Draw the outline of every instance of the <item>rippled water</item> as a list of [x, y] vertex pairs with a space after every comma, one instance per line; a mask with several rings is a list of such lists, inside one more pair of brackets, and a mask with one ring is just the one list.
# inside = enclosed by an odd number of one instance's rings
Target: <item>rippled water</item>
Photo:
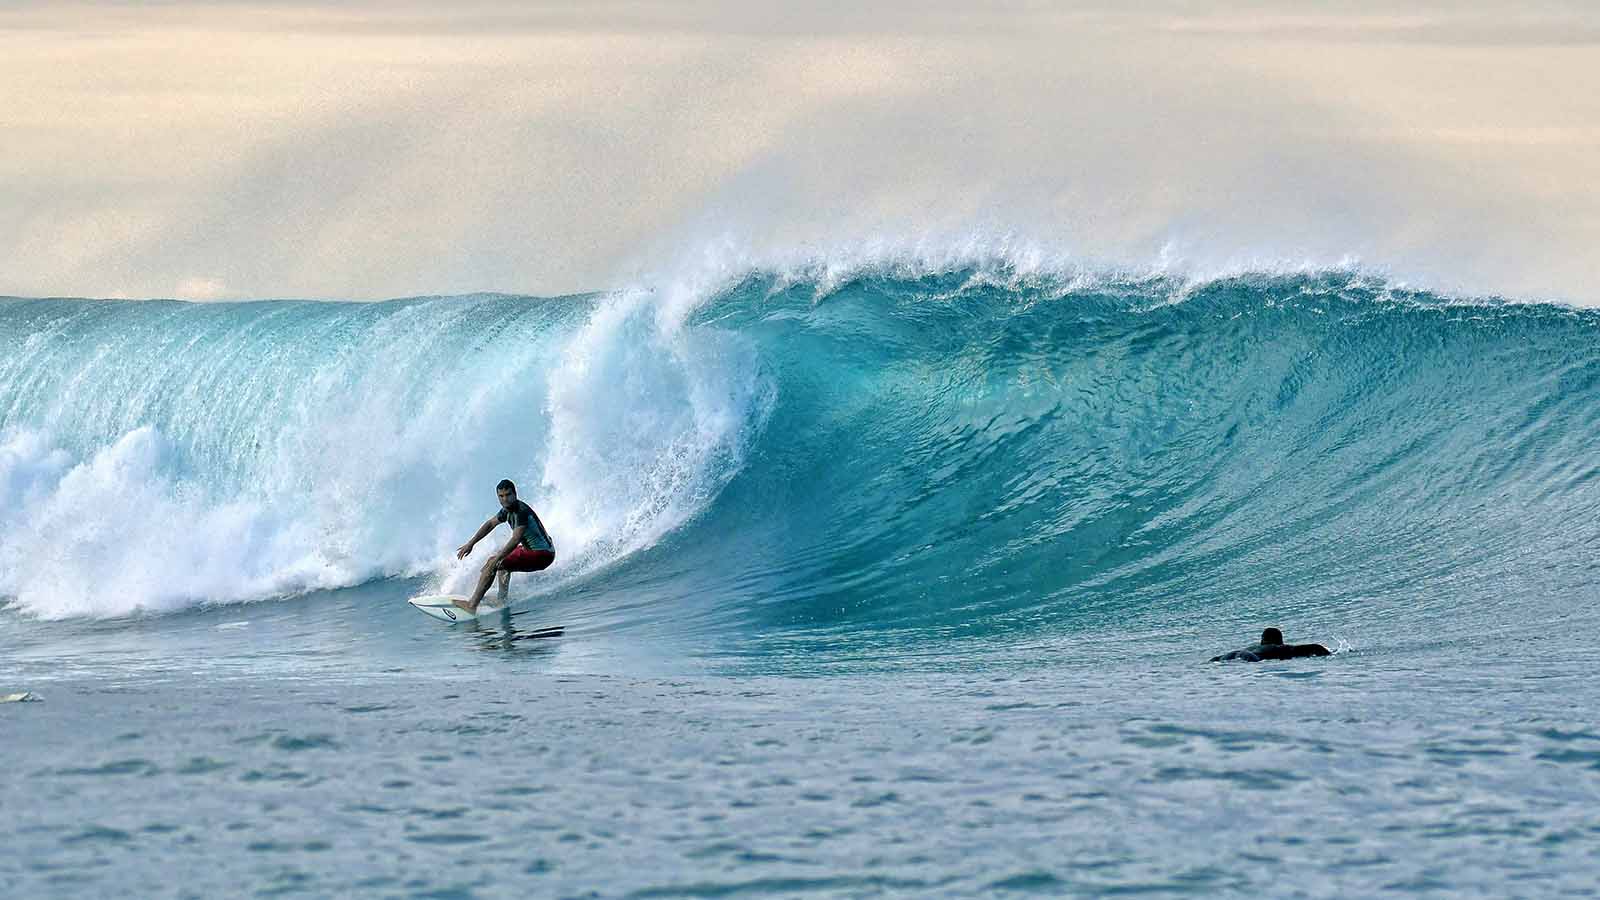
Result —
[[[1600, 864], [1600, 746], [1591, 641], [1529, 649], [1493, 636], [1431, 645], [1379, 642], [1319, 660], [1210, 666], [1199, 659], [1221, 647], [1215, 628], [1142, 635], [1125, 646], [1103, 638], [1000, 645], [967, 642], [881, 661], [841, 655], [831, 674], [803, 678], [728, 655], [643, 660], [596, 629], [575, 628], [560, 640], [517, 640], [517, 626], [451, 630], [401, 609], [348, 668], [369, 598], [321, 598], [325, 619], [221, 609], [165, 622], [166, 640], [141, 664], [125, 629], [39, 625], [15, 659], [42, 702], [0, 705], [4, 823], [0, 878], [10, 896], [174, 895], [589, 896], [605, 897], [1098, 895], [1112, 892], [1344, 896], [1393, 891], [1487, 897], [1593, 895]], [[289, 640], [308, 647], [267, 674], [273, 646]], [[49, 658], [75, 658], [78, 666], [52, 672]], [[231, 640], [236, 659], [212, 652]]]

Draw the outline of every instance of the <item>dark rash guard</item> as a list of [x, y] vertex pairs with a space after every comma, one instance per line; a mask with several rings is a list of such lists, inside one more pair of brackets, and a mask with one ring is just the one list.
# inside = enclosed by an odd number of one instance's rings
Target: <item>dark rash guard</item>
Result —
[[502, 508], [496, 518], [499, 523], [509, 523], [513, 530], [519, 527], [524, 528], [521, 546], [530, 550], [539, 550], [554, 551], [553, 541], [532, 508], [522, 500], [516, 500], [510, 509]]

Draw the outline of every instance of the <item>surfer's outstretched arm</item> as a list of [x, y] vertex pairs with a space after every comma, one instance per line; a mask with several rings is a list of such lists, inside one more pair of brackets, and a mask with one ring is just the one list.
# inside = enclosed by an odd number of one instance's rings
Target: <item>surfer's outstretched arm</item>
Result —
[[476, 544], [499, 525], [497, 517], [491, 516], [484, 522], [469, 541], [460, 547], [457, 552], [457, 559], [463, 559], [469, 555]]

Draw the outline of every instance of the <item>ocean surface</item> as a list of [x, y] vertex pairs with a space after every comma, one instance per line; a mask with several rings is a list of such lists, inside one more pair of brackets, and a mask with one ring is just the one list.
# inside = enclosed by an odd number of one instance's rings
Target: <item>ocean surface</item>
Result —
[[[898, 259], [723, 270], [625, 291], [566, 297], [475, 295], [362, 303], [0, 299], [0, 695], [30, 692], [39, 702], [0, 702], [0, 896], [807, 897], [1082, 895], [1356, 896], [1385, 893], [1464, 897], [1600, 896], [1600, 311], [1408, 290], [1363, 271], [1249, 272], [1211, 279], [1044, 269], [999, 256], [938, 265]], [[466, 587], [498, 533], [462, 563], [452, 553], [495, 508], [494, 483], [512, 477], [556, 538], [558, 562], [544, 574], [513, 576], [510, 613], [449, 627], [407, 608], [407, 596]], [[1210, 665], [1209, 656], [1252, 643], [1266, 625], [1338, 651], [1329, 658]]]

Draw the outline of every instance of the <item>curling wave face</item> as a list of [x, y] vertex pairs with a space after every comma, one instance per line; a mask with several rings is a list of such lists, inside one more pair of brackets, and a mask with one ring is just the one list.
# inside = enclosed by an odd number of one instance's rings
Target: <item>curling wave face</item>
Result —
[[[485, 512], [494, 480], [513, 476], [554, 533], [561, 559], [549, 582], [604, 609], [620, 598], [672, 605], [674, 629], [713, 636], [1031, 633], [1115, 623], [1121, 634], [1225, 615], [1249, 622], [1293, 608], [1302, 622], [1360, 617], [1443, 630], [1480, 627], [1584, 594], [1600, 492], [1592, 448], [1600, 415], [1600, 314], [1552, 306], [1445, 300], [1349, 272], [1244, 275], [1206, 282], [1039, 272], [1001, 262], [910, 270], [902, 263], [836, 272], [748, 270], [703, 289], [547, 299], [481, 295], [354, 305], [275, 303], [209, 306], [89, 301], [0, 302], [0, 337], [17, 350], [0, 361], [0, 593], [34, 616], [109, 616], [263, 597], [429, 571], [446, 587], [463, 575], [443, 560]], [[633, 611], [615, 624], [660, 617]]]

